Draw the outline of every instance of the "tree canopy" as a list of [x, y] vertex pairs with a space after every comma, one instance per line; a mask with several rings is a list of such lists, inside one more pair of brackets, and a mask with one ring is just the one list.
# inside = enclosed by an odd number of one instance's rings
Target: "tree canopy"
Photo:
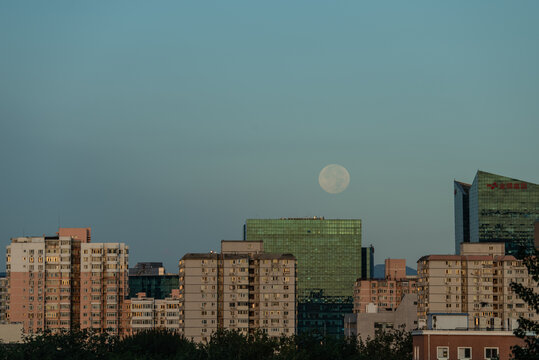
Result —
[[168, 330], [158, 330], [144, 331], [122, 338], [105, 334], [99, 334], [86, 331], [77, 331], [54, 333], [48, 332], [26, 338], [23, 344], [0, 344], [0, 359], [18, 360], [27, 359], [53, 360], [64, 359], [91, 360], [97, 359], [126, 360], [168, 359], [181, 360], [185, 359], [202, 360], [251, 360], [340, 360], [412, 360], [412, 335], [401, 328], [377, 333], [376, 338], [359, 341], [355, 338], [346, 338], [342, 339], [304, 334], [278, 338], [272, 338], [261, 332], [245, 335], [232, 331], [220, 330], [214, 333], [207, 343], [195, 343]]
[[[539, 339], [537, 335], [539, 332], [539, 322], [521, 317], [518, 319], [519, 327], [513, 332], [516, 336], [524, 340], [526, 346], [513, 346], [513, 358], [516, 360], [539, 360]], [[511, 289], [533, 309], [539, 315], [539, 294], [534, 292], [533, 286], [526, 286], [517, 282], [511, 282]], [[539, 283], [539, 251], [536, 249], [532, 255], [525, 256], [523, 261], [528, 270], [528, 275], [536, 285]]]

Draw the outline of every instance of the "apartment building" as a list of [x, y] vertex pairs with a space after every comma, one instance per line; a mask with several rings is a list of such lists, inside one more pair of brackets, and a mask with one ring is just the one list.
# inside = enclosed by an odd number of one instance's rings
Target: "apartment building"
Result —
[[125, 301], [129, 304], [129, 328], [128, 333], [134, 333], [147, 330], [156, 329], [165, 329], [175, 331], [181, 334], [180, 323], [180, 305], [179, 290], [177, 289], [172, 292], [171, 296], [164, 299], [157, 299], [146, 297], [146, 293], [138, 293], [136, 297]]
[[505, 243], [461, 243], [460, 255], [430, 255], [420, 258], [418, 262], [418, 315], [420, 323], [424, 324], [429, 313], [464, 313], [469, 314], [469, 329], [511, 329], [514, 320], [521, 316], [526, 318], [537, 319], [537, 315], [510, 288], [510, 282], [516, 282], [533, 287], [537, 290], [537, 285], [528, 275], [527, 270], [523, 263], [511, 255], [505, 255]]
[[366, 313], [368, 308], [376, 307], [383, 311], [393, 311], [399, 306], [401, 301], [406, 294], [417, 294], [417, 276], [406, 276], [406, 264], [405, 259], [385, 259], [385, 275], [384, 279], [358, 279], [354, 285], [354, 301], [353, 314]]
[[56, 236], [24, 237], [12, 238], [6, 249], [7, 261], [6, 267], [9, 285], [9, 303], [8, 317], [10, 323], [22, 323], [25, 333], [39, 332], [45, 330], [68, 330], [75, 327], [96, 329], [101, 331], [106, 329], [117, 334], [119, 325], [113, 323], [120, 315], [119, 305], [127, 293], [127, 280], [128, 248], [123, 244], [107, 244], [91, 243], [91, 228], [61, 228]]
[[115, 334], [121, 334], [121, 320], [123, 303], [129, 292], [128, 277], [128, 247], [123, 243], [83, 243], [81, 247], [81, 275], [80, 290], [81, 294], [80, 307], [80, 328], [101, 331], [106, 331]]
[[264, 253], [262, 241], [222, 241], [222, 253], [187, 254], [179, 261], [180, 291], [180, 321], [184, 336], [198, 342], [208, 340], [212, 333], [220, 329], [236, 330], [245, 335], [258, 329], [272, 336], [291, 335], [295, 333], [296, 321], [296, 260], [293, 255]]

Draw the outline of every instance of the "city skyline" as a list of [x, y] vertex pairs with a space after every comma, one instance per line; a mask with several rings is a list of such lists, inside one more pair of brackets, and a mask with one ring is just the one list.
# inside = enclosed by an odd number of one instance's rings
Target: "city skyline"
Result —
[[[4, 249], [13, 237], [53, 235], [59, 227], [91, 227], [96, 242], [124, 242], [131, 248], [130, 263], [162, 261], [169, 272], [177, 273], [179, 260], [185, 253], [217, 250], [221, 239], [241, 239], [245, 219], [322, 216], [328, 219], [362, 219], [362, 246], [374, 245], [376, 265], [391, 257], [405, 258], [411, 268], [422, 255], [454, 252], [453, 179], [470, 183], [478, 169], [539, 184], [538, 144], [539, 26], [535, 19], [539, 4], [534, 2], [506, 3], [497, 1], [468, 4], [327, 4], [310, 2], [258, 4], [231, 1], [221, 5], [165, 3], [162, 7], [140, 2], [128, 7], [120, 4], [0, 3], [0, 35], [4, 56], [0, 58], [0, 161], [3, 176], [0, 182], [0, 244]], [[324, 167], [337, 162], [350, 172], [350, 185], [340, 194], [328, 194], [319, 187], [318, 175]]]

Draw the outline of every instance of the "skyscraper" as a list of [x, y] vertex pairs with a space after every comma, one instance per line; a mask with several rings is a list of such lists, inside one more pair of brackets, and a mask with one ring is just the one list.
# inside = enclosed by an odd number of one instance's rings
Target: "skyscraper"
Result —
[[499, 175], [478, 171], [471, 185], [455, 181], [454, 185], [455, 205], [455, 250], [458, 255], [461, 242], [505, 242], [506, 253], [516, 255], [521, 245], [530, 250], [534, 245], [534, 224], [539, 218], [539, 185]]
[[469, 206], [469, 191], [471, 187], [471, 184], [467, 184], [459, 181], [454, 181], [454, 210], [455, 232], [455, 253], [458, 254], [460, 250], [460, 244], [464, 242], [466, 243], [470, 242]]
[[[320, 217], [308, 218], [247, 219], [244, 230], [244, 238], [248, 241], [263, 240], [266, 251], [280, 253], [292, 253], [297, 260], [298, 332], [320, 332], [327, 335], [344, 336], [344, 314], [353, 312], [353, 287], [356, 280], [362, 276], [361, 219], [325, 219]], [[366, 268], [371, 269], [370, 263]]]

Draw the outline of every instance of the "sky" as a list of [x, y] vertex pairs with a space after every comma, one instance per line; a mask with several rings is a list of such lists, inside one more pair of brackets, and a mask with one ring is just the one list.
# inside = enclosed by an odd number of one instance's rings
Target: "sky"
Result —
[[[478, 169], [532, 182], [539, 183], [539, 29], [537, 1], [306, 1], [99, 1], [0, 1], [0, 247], [8, 245], [12, 236], [53, 234], [61, 227], [91, 227], [93, 242], [126, 242], [130, 248], [130, 267], [141, 261], [162, 261], [169, 272], [177, 272], [177, 261], [186, 253], [219, 250], [221, 239], [242, 239], [243, 223], [250, 218], [311, 217], [362, 219], [362, 243], [375, 246], [375, 263], [382, 263], [385, 258], [405, 258], [413, 269], [420, 255], [450, 253], [454, 250], [453, 179], [471, 183]], [[328, 194], [319, 187], [318, 174], [324, 166], [335, 163], [346, 167], [350, 174], [350, 186], [340, 194]]]

